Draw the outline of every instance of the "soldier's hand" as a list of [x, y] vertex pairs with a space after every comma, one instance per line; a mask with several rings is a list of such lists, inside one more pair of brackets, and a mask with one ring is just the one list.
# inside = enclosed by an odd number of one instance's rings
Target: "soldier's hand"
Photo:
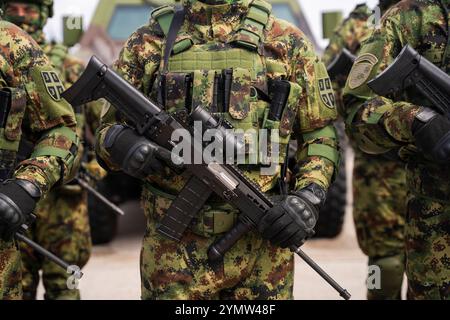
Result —
[[120, 125], [113, 125], [108, 131], [104, 142], [106, 150], [110, 153], [112, 160], [121, 167], [124, 172], [136, 178], [143, 179], [152, 174], [163, 170], [164, 166], [163, 162], [170, 163], [171, 156], [171, 152], [155, 144], [144, 137], [140, 136], [131, 128]]
[[0, 184], [0, 237], [3, 239], [8, 240], [12, 238], [15, 234], [27, 220], [32, 213], [41, 196], [41, 191], [36, 185], [26, 180], [8, 180]]
[[265, 239], [270, 240], [272, 244], [282, 248], [299, 247], [310, 237], [314, 235], [314, 228], [317, 222], [319, 214], [319, 209], [325, 200], [326, 194], [322, 188], [312, 183], [310, 186], [286, 196], [270, 210], [261, 220], [258, 226], [259, 231]]
[[425, 108], [422, 112], [417, 115], [413, 125], [413, 132], [416, 142], [416, 146], [423, 151], [424, 155], [439, 163], [449, 164], [450, 158], [450, 120], [428, 108]]

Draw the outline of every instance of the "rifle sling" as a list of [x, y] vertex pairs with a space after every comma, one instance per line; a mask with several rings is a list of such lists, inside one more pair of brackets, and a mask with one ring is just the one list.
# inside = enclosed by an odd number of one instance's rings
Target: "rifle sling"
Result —
[[167, 73], [168, 69], [169, 60], [173, 50], [174, 46], [178, 33], [182, 26], [184, 21], [185, 15], [185, 8], [183, 7], [181, 8], [177, 8], [175, 12], [167, 35], [165, 44], [163, 62], [164, 60], [163, 70], [163, 74]]

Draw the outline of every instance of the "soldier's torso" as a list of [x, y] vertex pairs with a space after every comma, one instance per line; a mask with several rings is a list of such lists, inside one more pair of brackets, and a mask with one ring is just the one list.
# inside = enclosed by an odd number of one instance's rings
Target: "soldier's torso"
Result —
[[[242, 167], [253, 180], [257, 181], [264, 191], [272, 190], [277, 184], [280, 170], [280, 164], [284, 162], [286, 149], [290, 138], [297, 113], [298, 98], [303, 90], [297, 83], [290, 82], [290, 90], [288, 102], [279, 121], [273, 121], [268, 118], [271, 90], [274, 80], [287, 80], [291, 79], [288, 41], [268, 41], [267, 31], [273, 23], [270, 4], [260, 1], [254, 1], [246, 10], [228, 5], [218, 6], [211, 11], [211, 6], [205, 6], [198, 2], [191, 7], [187, 7], [185, 20], [183, 26], [178, 33], [173, 52], [165, 68], [163, 60], [158, 67], [158, 71], [151, 87], [151, 96], [172, 113], [185, 109], [191, 111], [200, 106], [209, 110], [214, 114], [225, 119], [232, 124], [235, 129], [245, 130], [246, 154], [246, 164]], [[258, 143], [263, 140], [259, 133], [261, 129], [267, 129], [269, 145], [271, 129], [279, 130], [280, 144], [279, 149], [280, 157], [273, 157], [268, 151], [268, 157], [261, 156]], [[184, 183], [183, 177], [163, 176], [151, 177], [151, 181], [166, 190], [177, 191]], [[267, 166], [276, 161], [278, 167], [275, 174], [264, 176], [260, 174], [260, 166]], [[153, 12], [153, 16], [156, 20], [172, 9], [165, 7]], [[246, 7], [250, 1], [242, 1]]]

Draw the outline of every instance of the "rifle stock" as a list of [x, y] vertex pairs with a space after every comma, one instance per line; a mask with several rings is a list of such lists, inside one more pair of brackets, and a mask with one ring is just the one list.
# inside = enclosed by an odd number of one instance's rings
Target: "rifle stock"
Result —
[[414, 87], [431, 103], [431, 107], [441, 114], [450, 118], [450, 76], [432, 63], [422, 56], [410, 46], [406, 45], [398, 56], [390, 66], [367, 84], [377, 95], [388, 97], [394, 97], [405, 92], [406, 89]]

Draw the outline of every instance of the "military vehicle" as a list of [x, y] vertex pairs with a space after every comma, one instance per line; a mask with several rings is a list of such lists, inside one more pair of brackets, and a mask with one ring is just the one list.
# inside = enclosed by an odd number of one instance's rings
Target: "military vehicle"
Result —
[[[65, 30], [65, 43], [72, 44], [79, 41], [77, 55], [87, 62], [91, 56], [95, 55], [108, 64], [112, 64], [117, 58], [126, 39], [139, 27], [147, 23], [151, 10], [162, 5], [174, 3], [174, 1], [152, 0], [100, 0], [88, 28], [82, 35], [76, 31], [72, 32]], [[320, 219], [316, 231], [317, 237], [335, 237], [341, 232], [346, 203], [346, 185], [345, 162], [342, 161], [339, 178], [331, 189], [325, 206], [320, 215]], [[94, 243], [105, 243], [110, 241], [116, 233], [118, 218], [107, 208], [92, 196], [89, 200], [89, 210]], [[140, 189], [139, 182], [127, 176], [119, 174], [110, 174], [107, 178], [99, 182], [98, 189], [116, 204], [121, 204], [127, 201], [139, 199]], [[284, 19], [298, 26], [313, 42], [316, 48], [319, 48], [299, 2], [295, 0], [271, 0], [273, 11], [277, 17]], [[293, 156], [295, 153], [295, 146], [291, 151]], [[81, 35], [81, 39], [75, 38]]]

